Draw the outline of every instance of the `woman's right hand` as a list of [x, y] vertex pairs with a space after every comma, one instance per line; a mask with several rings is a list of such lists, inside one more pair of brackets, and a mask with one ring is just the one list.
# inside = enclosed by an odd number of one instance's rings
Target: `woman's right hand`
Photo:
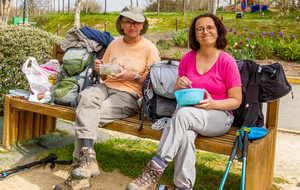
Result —
[[103, 64], [104, 62], [104, 61], [102, 58], [101, 60], [97, 59], [94, 61], [94, 65], [95, 71], [98, 71], [96, 72], [100, 73], [100, 64]]
[[177, 82], [175, 86], [175, 91], [182, 89], [185, 89], [189, 87], [192, 83], [192, 81], [191, 81], [185, 76], [181, 77], [178, 77]]

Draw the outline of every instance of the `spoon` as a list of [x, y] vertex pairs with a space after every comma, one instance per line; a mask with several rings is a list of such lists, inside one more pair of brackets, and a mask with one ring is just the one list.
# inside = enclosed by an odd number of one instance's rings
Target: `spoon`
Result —
[[192, 89], [193, 88], [191, 84], [189, 84], [189, 87]]

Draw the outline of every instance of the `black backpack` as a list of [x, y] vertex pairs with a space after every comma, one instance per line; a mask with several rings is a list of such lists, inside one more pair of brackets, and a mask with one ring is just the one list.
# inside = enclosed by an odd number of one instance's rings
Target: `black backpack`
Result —
[[260, 86], [259, 101], [262, 102], [270, 102], [278, 99], [288, 94], [292, 89], [291, 85], [288, 82], [285, 75], [284, 70], [281, 64], [279, 63], [273, 63], [273, 64], [261, 66], [260, 75]]
[[139, 113], [139, 117], [142, 121], [140, 126], [139, 131], [142, 130], [143, 123], [144, 117], [154, 122], [164, 117], [171, 117], [174, 112], [176, 108], [177, 103], [174, 94], [174, 87], [176, 83], [178, 76], [178, 70], [179, 62], [170, 60], [166, 60], [152, 64], [149, 68], [149, 73], [146, 78], [142, 86], [142, 90], [143, 96], [141, 100], [141, 108]]
[[263, 102], [268, 102], [273, 101], [282, 97], [289, 93], [291, 90], [291, 86], [287, 81], [282, 67], [280, 63], [276, 63], [269, 65], [265, 65], [261, 66], [254, 62], [249, 60], [237, 60], [237, 64], [240, 72], [242, 84], [242, 102], [239, 108], [233, 110], [234, 119], [233, 126], [240, 127], [244, 126], [251, 127], [264, 127], [264, 118], [262, 110]]

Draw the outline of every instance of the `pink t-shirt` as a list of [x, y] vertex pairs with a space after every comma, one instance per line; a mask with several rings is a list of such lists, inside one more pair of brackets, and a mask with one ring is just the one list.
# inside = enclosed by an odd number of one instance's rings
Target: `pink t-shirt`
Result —
[[[196, 57], [197, 51], [190, 51], [183, 56], [180, 63], [179, 68], [179, 76], [186, 76], [192, 83], [193, 88], [201, 88], [206, 90], [210, 93], [211, 97], [215, 100], [220, 100], [227, 99], [227, 91], [234, 87], [241, 86], [241, 80], [239, 71], [235, 60], [232, 56], [222, 50], [216, 62], [209, 71], [202, 75], [197, 72], [196, 67]], [[204, 99], [207, 97], [205, 95]]]

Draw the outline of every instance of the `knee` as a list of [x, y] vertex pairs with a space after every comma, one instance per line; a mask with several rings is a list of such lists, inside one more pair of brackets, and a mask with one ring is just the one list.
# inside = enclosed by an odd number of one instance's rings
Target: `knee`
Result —
[[88, 89], [86, 89], [82, 91], [78, 94], [77, 99], [78, 102], [82, 100], [83, 101], [87, 100], [91, 95], [90, 92], [89, 94], [90, 89], [89, 87]]
[[177, 111], [176, 116], [178, 117], [187, 118], [187, 116], [191, 115], [191, 107], [183, 107]]
[[188, 130], [187, 132], [186, 130], [186, 136], [188, 141], [193, 143], [191, 144], [194, 144], [194, 142], [198, 134], [198, 133], [192, 130]]

